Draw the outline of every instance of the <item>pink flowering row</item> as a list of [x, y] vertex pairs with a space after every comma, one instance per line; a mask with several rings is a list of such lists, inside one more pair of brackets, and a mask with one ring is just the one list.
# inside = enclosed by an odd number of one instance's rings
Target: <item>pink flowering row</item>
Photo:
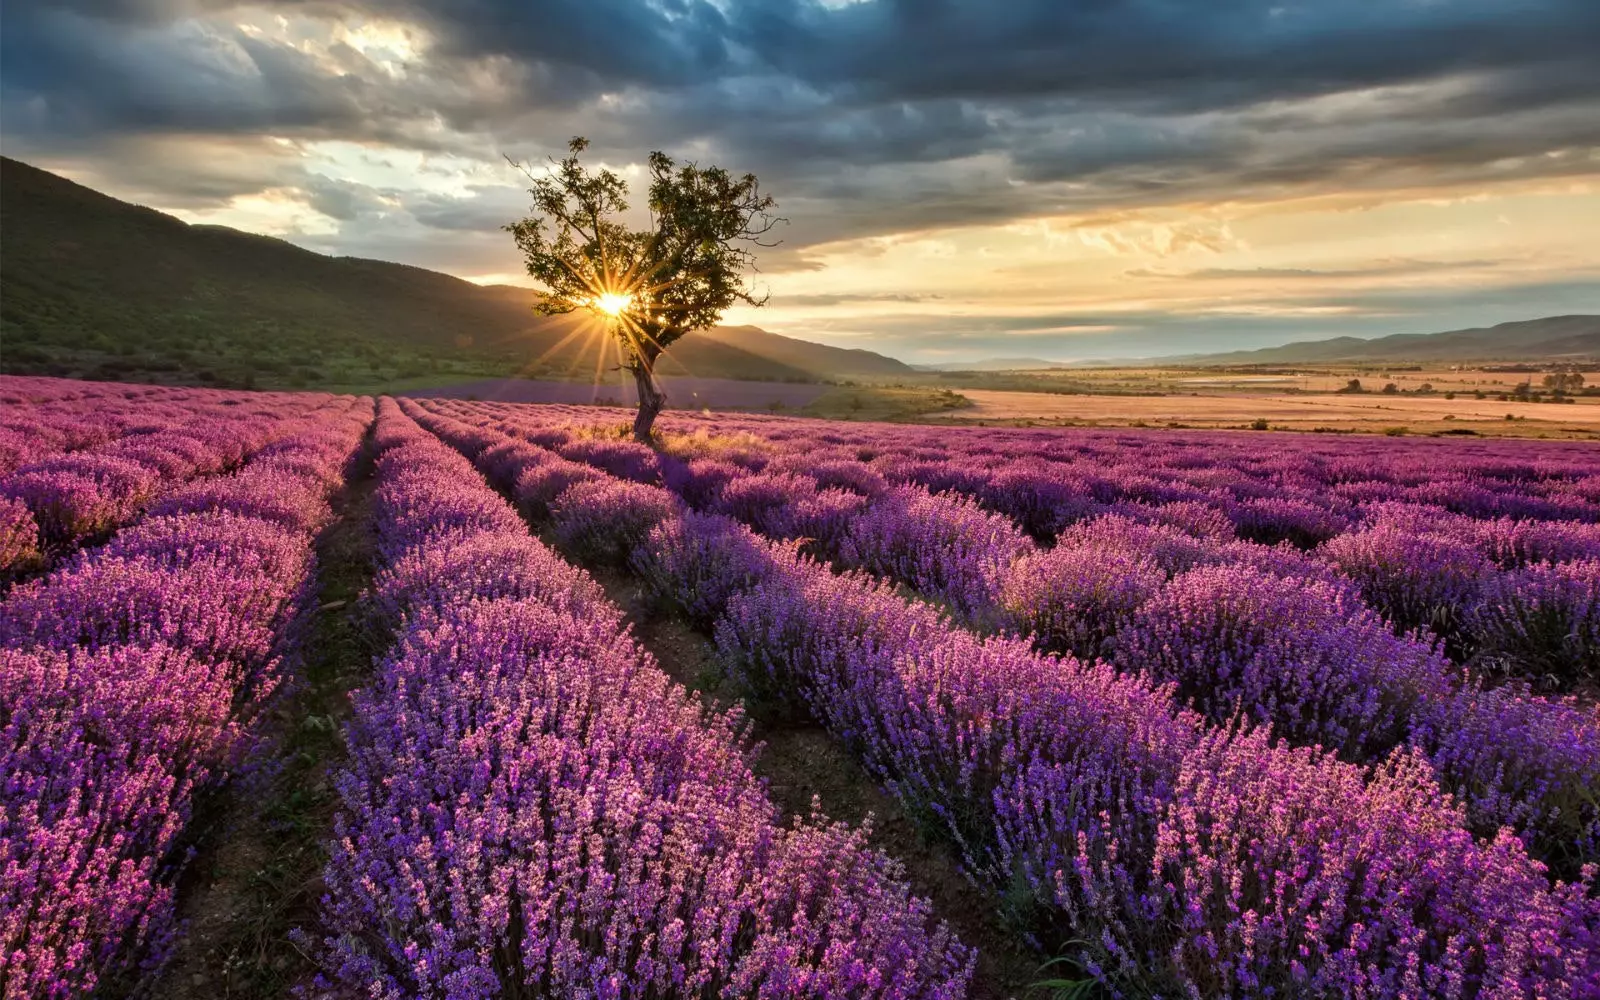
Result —
[[[771, 462], [800, 455], [808, 465], [840, 461], [865, 463], [887, 482], [920, 484], [936, 492], [958, 491], [1018, 519], [1032, 530], [1054, 518], [1064, 525], [1079, 516], [1073, 508], [1082, 504], [1199, 502], [1213, 504], [1259, 534], [1320, 533], [1309, 505], [1335, 518], [1358, 517], [1362, 506], [1376, 500], [1405, 500], [1479, 518], [1594, 521], [1600, 514], [1600, 472], [1591, 445], [1571, 442], [1394, 440], [1361, 436], [1319, 437], [1206, 432], [986, 429], [859, 424], [728, 414], [709, 416], [669, 413], [661, 419], [668, 449], [682, 457], [713, 457], [758, 470]], [[545, 406], [537, 408], [551, 429], [608, 422], [607, 412], [591, 407]], [[1278, 512], [1237, 513], [1236, 507], [1256, 499], [1291, 501]], [[520, 409], [506, 404], [458, 403], [484, 415], [504, 415]]]
[[672, 682], [636, 644], [596, 583], [533, 540], [514, 511], [461, 458], [384, 401], [378, 426], [379, 484], [374, 503], [383, 565], [366, 605], [395, 635], [370, 685], [356, 696], [348, 766], [337, 780], [341, 800], [322, 908], [323, 938], [312, 944], [325, 971], [312, 994], [473, 998], [510, 995], [622, 997], [961, 997], [971, 970], [971, 954], [931, 920], [926, 902], [909, 897], [892, 864], [864, 844], [864, 834], [815, 819], [785, 828], [748, 765], [752, 751], [737, 714], [713, 712]]
[[[32, 461], [0, 477], [0, 575], [27, 570], [97, 534], [103, 534], [131, 521], [156, 498], [195, 477], [219, 474], [278, 436], [287, 422], [315, 415], [319, 411], [336, 412], [346, 404], [329, 397], [308, 397], [280, 407], [227, 405], [216, 402], [149, 404], [146, 409], [125, 400], [121, 413], [99, 413], [103, 419], [72, 421], [75, 449]], [[21, 414], [16, 422], [33, 422], [33, 414]]]
[[[864, 577], [835, 574], [719, 515], [683, 514], [662, 489], [636, 482], [581, 480], [548, 503], [554, 536], [584, 536], [592, 550], [607, 550], [594, 534], [609, 533], [620, 549], [653, 522], [626, 557], [658, 594], [700, 620], [713, 619], [723, 659], [751, 692], [812, 714], [857, 753], [914, 815], [947, 835], [1009, 913], [1043, 949], [1068, 953], [1111, 987], [1137, 994], [1264, 996], [1588, 996], [1600, 974], [1596, 937], [1600, 914], [1580, 883], [1550, 886], [1545, 871], [1508, 832], [1480, 844], [1421, 756], [1399, 752], [1372, 774], [1319, 751], [1274, 744], [1263, 729], [1207, 727], [1197, 715], [1173, 708], [1171, 689], [1068, 657], [1041, 655], [1017, 639], [977, 637]], [[417, 409], [420, 419], [514, 489], [567, 462], [533, 444]]]
[[[837, 565], [903, 583], [949, 607], [966, 624], [1036, 635], [1042, 647], [1086, 660], [1102, 656], [1121, 670], [1172, 685], [1181, 701], [1221, 725], [1242, 712], [1297, 744], [1332, 749], [1347, 761], [1379, 764], [1399, 746], [1421, 750], [1436, 768], [1441, 784], [1465, 804], [1473, 830], [1487, 838], [1510, 825], [1535, 855], [1571, 877], [1600, 855], [1600, 719], [1569, 702], [1533, 695], [1513, 684], [1490, 691], [1465, 677], [1426, 643], [1396, 634], [1363, 604], [1349, 580], [1290, 549], [1104, 515], [1067, 528], [1059, 545], [1042, 552], [1003, 518], [980, 510], [971, 500], [884, 484], [869, 496], [839, 486], [826, 486], [799, 471], [746, 472], [742, 467], [704, 458], [674, 468], [666, 458], [625, 440], [547, 438], [568, 458], [580, 458], [635, 481], [666, 481], [695, 506], [735, 518], [774, 538], [809, 538], [808, 550]], [[1568, 563], [1553, 571], [1543, 608], [1592, 608], [1587, 619], [1600, 629], [1595, 570]], [[1535, 611], [1506, 625], [1536, 628], [1546, 620]], [[520, 457], [526, 478], [549, 466]], [[822, 482], [842, 482], [840, 470], [823, 468]], [[606, 537], [580, 523], [577, 538]], [[508, 483], [525, 503], [528, 485]], [[450, 404], [425, 404], [441, 418]]]
[[[0, 475], [24, 464], [105, 443], [127, 432], [148, 433], [193, 416], [199, 410], [226, 416], [244, 406], [270, 416], [275, 406], [297, 407], [305, 397], [286, 394], [248, 393], [217, 390], [84, 382], [0, 375], [0, 455]], [[72, 388], [51, 391], [50, 384], [57, 382]]]
[[[771, 418], [722, 416], [669, 418], [664, 450], [686, 463], [698, 459], [755, 472], [798, 473], [869, 497], [897, 483], [957, 494], [1009, 517], [1044, 543], [1074, 522], [1109, 512], [1147, 522], [1185, 509], [1188, 530], [1271, 544], [1286, 540], [1306, 549], [1350, 531], [1366, 531], [1399, 507], [1422, 513], [1430, 536], [1453, 536], [1452, 547], [1386, 535], [1376, 550], [1370, 543], [1330, 549], [1324, 555], [1362, 581], [1367, 599], [1402, 628], [1433, 627], [1463, 656], [1479, 650], [1507, 655], [1490, 637], [1466, 628], [1465, 612], [1500, 575], [1532, 562], [1600, 558], [1600, 463], [1588, 446], [1545, 442], [1375, 442], [1370, 438], [1298, 439], [1291, 449], [1259, 435], [1141, 435], [1131, 432], [1042, 432], [878, 427]], [[616, 451], [623, 442], [593, 442], [572, 436], [595, 421], [593, 408], [542, 407], [540, 420], [550, 433], [566, 437], [546, 444]], [[1421, 546], [1429, 557], [1420, 571], [1396, 572], [1405, 562], [1388, 556]], [[497, 404], [455, 403], [461, 411], [494, 418], [519, 411]], [[550, 427], [551, 418], [571, 420], [567, 430]]]
[[330, 516], [328, 497], [339, 486], [371, 415], [371, 400], [346, 400], [301, 422], [283, 424], [280, 435], [234, 474], [201, 480], [170, 493], [102, 547], [81, 552], [50, 574], [16, 587], [0, 606], [0, 996], [58, 998], [127, 990], [159, 965], [174, 935], [174, 887], [189, 852], [188, 828], [197, 796], [218, 787], [245, 759], [256, 737], [258, 711], [285, 674], [284, 658], [294, 650], [312, 585], [312, 538]]
[[202, 393], [218, 393], [218, 390], [210, 390], [87, 380], [41, 376], [0, 375], [0, 403], [11, 404], [87, 400], [106, 401], [167, 398]]

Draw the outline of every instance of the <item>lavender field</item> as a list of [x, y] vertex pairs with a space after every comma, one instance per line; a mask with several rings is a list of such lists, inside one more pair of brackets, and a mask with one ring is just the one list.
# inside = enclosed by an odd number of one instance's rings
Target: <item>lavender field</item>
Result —
[[[1588, 444], [1213, 432], [938, 428], [668, 412], [652, 448], [623, 436], [630, 412], [589, 406], [237, 392], [0, 376], [0, 997], [110, 996], [765, 998], [1155, 997], [1600, 998], [1600, 449]], [[228, 889], [230, 846], [256, 836], [304, 873]], [[319, 776], [297, 813], [284, 774]]]

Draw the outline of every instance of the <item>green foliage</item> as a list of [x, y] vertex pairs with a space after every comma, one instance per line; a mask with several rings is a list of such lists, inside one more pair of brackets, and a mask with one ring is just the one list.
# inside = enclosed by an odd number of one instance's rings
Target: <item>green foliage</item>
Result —
[[754, 267], [752, 245], [771, 246], [761, 240], [780, 220], [768, 213], [776, 201], [762, 192], [753, 173], [737, 178], [721, 167], [680, 164], [661, 152], [649, 154], [651, 229], [633, 230], [616, 218], [628, 210], [626, 181], [607, 168], [586, 169], [579, 161], [589, 142], [579, 136], [569, 142], [569, 153], [544, 176], [530, 175], [535, 214], [506, 226], [524, 256], [528, 272], [546, 292], [537, 309], [548, 316], [595, 308], [605, 294], [628, 297], [612, 325], [628, 367], [641, 366], [649, 372], [660, 352], [687, 333], [714, 325], [736, 301], [758, 306], [766, 300], [755, 296], [745, 276]]
[[971, 407], [972, 403], [967, 397], [947, 389], [892, 387], [839, 387], [831, 389], [802, 409], [803, 415], [828, 419], [888, 421], [911, 420], [927, 414], [951, 411]]

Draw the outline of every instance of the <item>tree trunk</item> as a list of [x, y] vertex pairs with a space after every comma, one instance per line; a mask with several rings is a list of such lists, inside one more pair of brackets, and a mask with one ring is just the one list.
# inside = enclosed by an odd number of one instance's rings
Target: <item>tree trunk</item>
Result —
[[638, 442], [647, 443], [651, 441], [653, 423], [666, 404], [666, 397], [654, 380], [652, 360], [637, 359], [629, 368], [635, 377], [639, 404], [633, 427], [633, 436]]

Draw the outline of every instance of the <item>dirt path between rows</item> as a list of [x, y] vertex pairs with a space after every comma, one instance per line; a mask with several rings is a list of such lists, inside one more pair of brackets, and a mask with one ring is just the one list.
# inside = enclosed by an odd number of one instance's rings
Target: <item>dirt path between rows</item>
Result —
[[350, 474], [346, 487], [334, 500], [335, 521], [317, 539], [319, 585], [318, 606], [292, 688], [274, 705], [266, 727], [274, 746], [264, 774], [236, 787], [219, 802], [180, 890], [179, 916], [188, 926], [151, 993], [166, 1000], [285, 997], [314, 972], [310, 961], [289, 941], [292, 929], [314, 925], [325, 852], [337, 801], [331, 778], [345, 755], [339, 729], [349, 713], [349, 693], [368, 676], [374, 649], [351, 613], [374, 571], [374, 544], [370, 511], [375, 480], [369, 452]]
[[[768, 782], [769, 797], [787, 815], [809, 816], [815, 797], [828, 817], [858, 826], [871, 819], [871, 843], [902, 864], [912, 891], [931, 900], [935, 916], [949, 924], [963, 942], [980, 950], [970, 1000], [1006, 1000], [1028, 996], [1028, 985], [1044, 977], [1038, 970], [1044, 960], [1005, 931], [992, 900], [968, 881], [946, 844], [928, 841], [900, 806], [824, 728], [809, 722], [779, 721], [753, 718], [753, 737], [764, 745], [753, 770]], [[711, 643], [677, 616], [655, 608], [632, 578], [620, 571], [589, 568], [613, 602], [625, 610], [637, 638], [674, 680], [724, 706], [740, 701], [738, 693], [717, 668]]]

